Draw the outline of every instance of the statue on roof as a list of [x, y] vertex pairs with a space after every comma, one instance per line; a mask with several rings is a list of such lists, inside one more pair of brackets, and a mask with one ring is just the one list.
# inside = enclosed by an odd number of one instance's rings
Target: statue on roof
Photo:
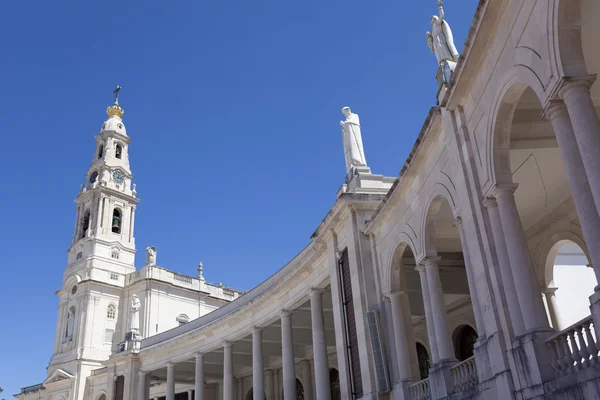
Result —
[[153, 247], [146, 247], [146, 266], [156, 266], [156, 255], [157, 251], [156, 247], [152, 246]]
[[353, 167], [367, 167], [363, 146], [359, 116], [353, 112], [352, 114], [350, 107], [343, 107], [342, 112], [347, 120], [339, 122], [342, 127], [342, 131], [346, 169], [349, 170]]
[[130, 331], [133, 332], [139, 332], [139, 310], [141, 306], [141, 303], [139, 299], [136, 294], [132, 294], [132, 298], [130, 310]]
[[434, 15], [431, 19], [432, 27], [432, 32], [426, 31], [426, 37], [430, 51], [435, 54], [439, 66], [445, 61], [457, 62], [459, 55], [454, 43], [452, 32], [448, 23], [444, 18], [444, 13], [442, 5], [442, 0], [438, 0], [438, 4], [439, 16]]

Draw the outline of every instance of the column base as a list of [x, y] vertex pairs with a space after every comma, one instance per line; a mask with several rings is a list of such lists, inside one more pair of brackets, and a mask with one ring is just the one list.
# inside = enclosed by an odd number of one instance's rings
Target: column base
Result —
[[432, 399], [444, 399], [446, 398], [455, 391], [454, 386], [454, 380], [452, 374], [451, 367], [457, 363], [457, 359], [446, 359], [438, 362], [431, 367], [429, 371], [429, 382]]
[[554, 372], [551, 366], [551, 354], [545, 342], [555, 331], [549, 329], [530, 332], [516, 338], [512, 345], [512, 353], [519, 378], [520, 388], [516, 392], [517, 399], [533, 399], [543, 397], [544, 393], [543, 383], [554, 378]]

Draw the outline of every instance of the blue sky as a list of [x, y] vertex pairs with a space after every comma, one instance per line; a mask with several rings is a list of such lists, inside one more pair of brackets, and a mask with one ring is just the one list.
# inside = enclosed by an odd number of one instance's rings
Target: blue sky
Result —
[[[3, 283], [0, 292], [4, 313], [0, 333], [0, 386], [9, 394], [17, 393], [20, 387], [42, 382], [53, 347], [58, 302], [54, 292], [60, 288], [75, 217], [74, 199], [94, 156], [94, 136], [99, 132], [116, 83], [124, 87], [120, 101], [131, 142], [130, 158], [140, 201], [136, 218], [137, 267], [144, 263], [143, 247], [157, 245], [159, 266], [194, 276], [198, 262], [203, 260], [206, 279], [249, 290], [281, 267], [307, 244], [311, 235], [333, 203], [345, 172], [340, 130], [341, 108], [347, 104], [360, 115], [367, 160], [374, 173], [397, 176], [430, 108], [436, 102], [435, 59], [424, 40], [430, 17], [436, 10], [436, 0], [317, 1], [181, 1], [107, 2], [70, 0], [54, 2], [4, 1], [0, 21], [0, 113], [4, 151], [0, 163], [4, 176], [0, 206], [4, 213], [0, 239]], [[478, 0], [448, 0], [444, 5], [459, 51], [464, 43]]]

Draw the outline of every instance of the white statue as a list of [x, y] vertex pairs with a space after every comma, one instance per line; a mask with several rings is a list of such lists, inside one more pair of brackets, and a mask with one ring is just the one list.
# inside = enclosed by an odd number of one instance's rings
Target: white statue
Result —
[[360, 124], [359, 118], [357, 114], [351, 112], [350, 107], [343, 107], [342, 112], [346, 117], [346, 121], [340, 121], [340, 125], [342, 126], [342, 133], [346, 166], [347, 171], [353, 167], [361, 166], [363, 167], [367, 166], [363, 147]]
[[442, 5], [442, 0], [438, 0], [438, 8], [440, 16], [432, 16], [431, 20], [432, 26], [432, 32], [426, 32], [426, 38], [431, 52], [435, 53], [437, 60], [439, 66], [446, 60], [456, 62], [458, 61], [459, 54], [454, 44], [453, 36], [449, 25], [444, 18], [444, 13]]
[[146, 250], [146, 266], [156, 266], [156, 255], [157, 251], [156, 247], [152, 246], [153, 247], [147, 247]]
[[141, 304], [139, 299], [135, 293], [132, 297], [131, 307], [130, 312], [130, 331], [135, 332], [139, 332], [139, 310], [141, 306]]
[[74, 309], [70, 309], [68, 312], [67, 319], [67, 324], [66, 333], [65, 335], [66, 339], [71, 339], [73, 334], [74, 322], [75, 317], [74, 313]]

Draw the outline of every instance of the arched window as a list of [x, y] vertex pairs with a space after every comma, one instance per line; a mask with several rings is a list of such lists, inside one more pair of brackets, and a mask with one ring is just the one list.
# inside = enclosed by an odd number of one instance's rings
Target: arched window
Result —
[[341, 400], [340, 384], [339, 377], [339, 373], [337, 369], [333, 368], [331, 368], [329, 374], [330, 385], [331, 393], [331, 400]]
[[188, 321], [189, 323], [189, 317], [185, 314], [180, 314], [176, 319], [177, 323], [178, 321], [178, 326], [180, 326], [186, 324]]
[[121, 233], [121, 225], [122, 215], [120, 210], [116, 208], [115, 208], [113, 212], [112, 223], [112, 232], [115, 233]]
[[122, 155], [122, 146], [120, 144], [116, 144], [115, 153], [115, 157], [119, 159], [121, 159]]
[[430, 367], [430, 360], [429, 355], [425, 347], [421, 343], [417, 343], [416, 346], [418, 362], [420, 375], [421, 380], [428, 378], [429, 371]]
[[110, 319], [115, 319], [116, 317], [116, 308], [115, 304], [112, 303], [108, 305], [107, 310], [107, 318]]
[[453, 336], [455, 349], [455, 355], [458, 361], [463, 361], [473, 356], [473, 352], [474, 346], [478, 336], [475, 330], [471, 326], [467, 325], [462, 325], [455, 330], [452, 336]]
[[103, 156], [104, 146], [101, 144], [98, 149], [98, 157], [99, 159]]
[[90, 225], [90, 212], [91, 211], [87, 210], [84, 215], [83, 219], [82, 220], [82, 225], [81, 229], [80, 238], [84, 238], [85, 237]]
[[67, 317], [65, 333], [65, 337], [66, 341], [70, 341], [73, 335], [74, 322], [75, 316], [75, 307], [71, 306], [68, 312]]

